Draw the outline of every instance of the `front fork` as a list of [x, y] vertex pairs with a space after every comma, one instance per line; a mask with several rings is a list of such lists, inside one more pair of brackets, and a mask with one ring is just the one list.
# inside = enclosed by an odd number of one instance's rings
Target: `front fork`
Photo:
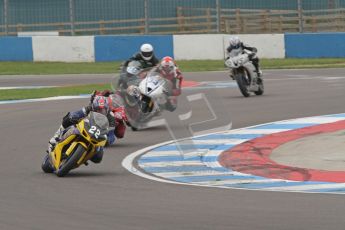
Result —
[[255, 77], [253, 78], [247, 70], [243, 67], [238, 67], [240, 68], [232, 69], [231, 68], [230, 75], [231, 73], [233, 75], [233, 79], [236, 80], [235, 76], [237, 76], [239, 74], [243, 75], [245, 81], [247, 85], [247, 87], [251, 87], [255, 85], [256, 85], [256, 81], [257, 77]]
[[235, 77], [235, 70], [230, 68], [229, 71], [229, 76], [232, 80], [236, 80]]

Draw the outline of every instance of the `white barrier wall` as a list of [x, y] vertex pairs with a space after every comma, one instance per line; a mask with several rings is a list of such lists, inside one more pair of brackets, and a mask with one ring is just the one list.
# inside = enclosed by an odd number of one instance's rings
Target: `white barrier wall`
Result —
[[[226, 49], [229, 44], [229, 38], [234, 35], [211, 35], [208, 34], [204, 35], [173, 35], [174, 47], [174, 56], [176, 60], [219, 60], [224, 59], [226, 53]], [[237, 35], [244, 43], [249, 45], [254, 46], [258, 49], [258, 56], [261, 58], [284, 58], [285, 56], [284, 34], [251, 34], [249, 35]]]
[[224, 52], [223, 35], [215, 34], [208, 34], [204, 35], [173, 35], [174, 52], [174, 56], [176, 60], [220, 60], [224, 58]]
[[[70, 62], [95, 62], [95, 55], [100, 46], [95, 46], [95, 37], [91, 36], [65, 37], [55, 36], [33, 36], [32, 41], [33, 61]], [[229, 44], [229, 39], [231, 35], [219, 34], [199, 34], [197, 35], [174, 35], [170, 46], [173, 46], [174, 56], [175, 60], [220, 60], [224, 59], [227, 48]], [[285, 58], [285, 49], [284, 34], [251, 34], [249, 35], [236, 35], [246, 44], [257, 47], [258, 51], [258, 56], [261, 58]], [[125, 58], [131, 54], [125, 54], [123, 58]], [[126, 36], [122, 36], [121, 39], [127, 39]], [[107, 45], [102, 49], [107, 51]], [[101, 55], [98, 60], [103, 60]], [[110, 43], [109, 48], [110, 50], [112, 48]], [[164, 52], [164, 55], [169, 55]], [[163, 50], [156, 50], [157, 52]], [[126, 47], [123, 48], [127, 51]]]
[[94, 37], [92, 36], [68, 37], [42, 36], [32, 37], [33, 59], [34, 61], [67, 62], [95, 62], [94, 45]]
[[[249, 34], [247, 35], [234, 35], [239, 37], [244, 44], [248, 44], [248, 45], [256, 47], [258, 50], [258, 57], [261, 58], [285, 58], [285, 49], [284, 34]], [[223, 36], [224, 40], [224, 45], [226, 48], [229, 44], [229, 38], [233, 35], [225, 35]]]

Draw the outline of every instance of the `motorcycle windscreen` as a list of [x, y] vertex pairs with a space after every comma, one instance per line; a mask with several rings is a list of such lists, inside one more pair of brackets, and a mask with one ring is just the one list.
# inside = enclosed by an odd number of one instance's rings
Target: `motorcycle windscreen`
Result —
[[234, 49], [233, 48], [229, 54], [228, 52], [229, 57], [232, 58], [237, 56], [243, 53], [243, 49], [240, 47], [241, 48]]
[[112, 79], [111, 82], [111, 86], [113, 91], [125, 91], [125, 90], [128, 86], [133, 85], [138, 86], [142, 79], [144, 79], [149, 71], [153, 68], [152, 67], [148, 68], [143, 68], [139, 61], [131, 61], [128, 65], [128, 67], [126, 67], [122, 66], [120, 74], [115, 75]]
[[163, 78], [156, 72], [150, 72], [147, 77], [145, 87], [146, 85], [144, 94], [150, 94], [154, 92], [162, 83], [161, 79]]
[[161, 96], [162, 93], [167, 93], [167, 94], [171, 93], [172, 89], [172, 83], [159, 73], [155, 71], [150, 71], [147, 76], [145, 80], [140, 86], [143, 93], [151, 97], [154, 97]]
[[108, 118], [104, 115], [100, 113], [94, 112], [91, 111], [87, 117], [88, 118], [84, 119], [84, 124], [85, 128], [88, 132], [90, 136], [94, 139], [99, 141], [106, 140], [107, 138], [107, 134], [109, 130], [109, 123]]

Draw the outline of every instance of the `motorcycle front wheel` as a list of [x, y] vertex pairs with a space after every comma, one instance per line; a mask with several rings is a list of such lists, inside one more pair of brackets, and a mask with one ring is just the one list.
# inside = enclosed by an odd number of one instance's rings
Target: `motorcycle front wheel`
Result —
[[241, 92], [244, 97], [249, 97], [250, 95], [249, 88], [251, 80], [251, 79], [248, 73], [244, 70], [245, 71], [241, 71], [236, 74], [235, 77], [237, 84]]
[[44, 158], [41, 166], [42, 170], [46, 173], [53, 173], [54, 171], [49, 161], [49, 155], [47, 154]]
[[71, 170], [77, 166], [77, 163], [82, 156], [86, 150], [82, 145], [78, 145], [75, 151], [66, 159], [64, 163], [61, 164], [59, 168], [56, 172], [56, 174], [58, 177], [62, 177], [64, 176]]

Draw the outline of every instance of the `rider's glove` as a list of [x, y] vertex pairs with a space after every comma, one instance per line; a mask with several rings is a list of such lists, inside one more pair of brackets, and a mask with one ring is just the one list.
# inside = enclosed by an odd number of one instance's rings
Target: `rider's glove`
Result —
[[115, 112], [114, 115], [115, 119], [118, 120], [122, 120], [123, 118], [122, 114], [119, 112]]
[[125, 122], [128, 127], [132, 127], [129, 121], [127, 119]]
[[128, 120], [124, 107], [121, 107], [121, 109], [119, 113], [121, 114], [121, 119], [126, 122], [128, 121]]

